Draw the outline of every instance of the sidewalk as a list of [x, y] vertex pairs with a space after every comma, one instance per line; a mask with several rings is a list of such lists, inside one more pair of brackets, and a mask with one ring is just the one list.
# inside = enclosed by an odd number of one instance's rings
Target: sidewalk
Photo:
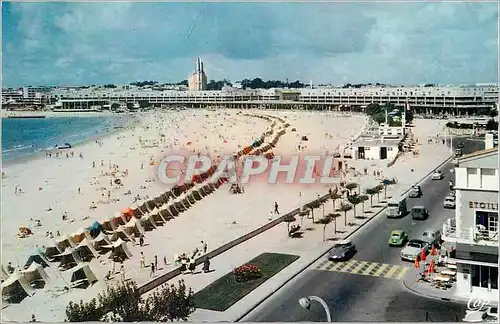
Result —
[[407, 274], [402, 282], [405, 288], [411, 292], [415, 294], [420, 295], [426, 298], [438, 299], [462, 303], [466, 306], [468, 299], [456, 295], [456, 281], [453, 285], [453, 287], [447, 290], [441, 290], [437, 288], [431, 287], [429, 283], [425, 283], [417, 282], [416, 277], [417, 279], [418, 273], [417, 271], [413, 266]]
[[[313, 224], [310, 219], [304, 218], [304, 226], [314, 230], [306, 231], [302, 239], [292, 239], [287, 237], [286, 224], [281, 224], [216, 257], [211, 260], [211, 266], [215, 271], [207, 274], [183, 275], [171, 280], [172, 284], [182, 278], [196, 293], [220, 277], [231, 271], [236, 267], [245, 263], [264, 252], [282, 253], [298, 255], [300, 258], [247, 295], [224, 312], [220, 312], [198, 309], [190, 316], [190, 321], [203, 322], [230, 321], [236, 321], [249, 310], [259, 304], [283, 285], [323, 256], [333, 246], [331, 241], [323, 242], [322, 237], [323, 225]], [[408, 190], [408, 184], [417, 183], [429, 174], [440, 164], [447, 159], [448, 154], [436, 154], [436, 149], [426, 150], [424, 145], [420, 156], [428, 158], [426, 165], [422, 166], [410, 173], [406, 171], [411, 160], [406, 163], [403, 168], [394, 168], [393, 175], [405, 180], [387, 188], [387, 196], [400, 195]], [[335, 236], [340, 239], [347, 237], [375, 217], [384, 214], [380, 212], [383, 208], [384, 193], [380, 197], [380, 203], [374, 195], [374, 208], [370, 210], [370, 214], [361, 212], [361, 206], [357, 207], [357, 215], [365, 217], [365, 219], [353, 218], [351, 211], [348, 214], [348, 227], [344, 226], [344, 216], [337, 218], [337, 231], [346, 231]], [[365, 188], [369, 185], [378, 184], [377, 180], [370, 176], [358, 176], [349, 179], [358, 183]], [[333, 212], [332, 202], [328, 201], [325, 205], [325, 213]], [[333, 223], [326, 228], [327, 237], [332, 237]], [[315, 210], [316, 219], [321, 216], [322, 208]], [[369, 211], [369, 200], [365, 208]], [[341, 204], [337, 201], [337, 208]], [[300, 218], [296, 221], [300, 224]]]

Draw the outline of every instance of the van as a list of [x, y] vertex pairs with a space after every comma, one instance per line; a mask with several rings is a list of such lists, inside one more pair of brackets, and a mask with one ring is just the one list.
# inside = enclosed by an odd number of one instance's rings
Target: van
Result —
[[415, 220], [425, 220], [429, 217], [429, 213], [425, 207], [423, 206], [414, 206], [411, 211], [412, 219]]
[[405, 197], [401, 197], [397, 198], [393, 198], [388, 201], [386, 210], [386, 214], [388, 218], [396, 218], [405, 216], [407, 212], [407, 208], [406, 199]]

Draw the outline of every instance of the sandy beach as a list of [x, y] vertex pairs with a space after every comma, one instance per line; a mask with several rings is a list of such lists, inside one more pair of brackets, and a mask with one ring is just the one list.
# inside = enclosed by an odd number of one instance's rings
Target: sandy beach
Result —
[[[200, 110], [184, 110], [141, 114], [137, 126], [125, 129], [97, 141], [74, 148], [74, 156], [43, 157], [7, 166], [2, 185], [2, 264], [5, 268], [8, 262], [22, 267], [37, 245], [51, 246], [58, 233], [69, 234], [90, 226], [93, 222], [107, 219], [131, 204], [138, 195], [139, 202], [169, 190], [170, 186], [156, 181], [157, 165], [150, 165], [151, 160], [156, 160], [171, 149], [184, 149], [214, 156], [237, 151], [250, 144], [269, 128], [269, 122], [263, 119], [241, 115], [235, 110], [204, 111]], [[126, 277], [140, 284], [150, 279], [150, 269], [140, 267], [140, 252], [144, 253], [146, 265], [158, 257], [159, 268], [155, 276], [173, 268], [173, 255], [181, 253], [190, 253], [205, 240], [211, 250], [268, 222], [275, 201], [283, 213], [299, 206], [301, 202], [314, 199], [318, 193], [327, 191], [326, 185], [307, 188], [286, 184], [249, 183], [241, 195], [231, 195], [227, 184], [163, 226], [145, 233], [145, 245], [126, 243], [133, 256], [124, 263]], [[245, 113], [266, 114], [283, 118], [292, 125], [273, 150], [274, 154], [291, 155], [301, 144], [303, 153], [333, 152], [357, 135], [366, 122], [364, 115], [340, 116], [330, 113], [291, 112], [254, 110]], [[68, 292], [60, 292], [70, 279], [72, 271], [58, 272], [53, 264], [46, 270], [51, 280], [43, 289], [38, 289], [33, 297], [27, 297], [19, 304], [12, 304], [2, 310], [2, 319], [28, 321], [34, 313], [39, 321], [64, 321], [64, 309], [70, 300], [90, 299], [106, 287], [105, 274], [113, 268], [107, 254], [90, 262], [90, 267], [100, 281], [86, 289], [72, 289]], [[117, 168], [122, 174], [123, 187], [111, 183], [109, 173]], [[18, 238], [18, 229], [22, 226], [30, 227], [34, 234], [24, 238]], [[52, 232], [54, 239], [45, 237], [47, 232]], [[309, 137], [307, 142], [300, 141], [303, 135]], [[118, 274], [110, 282], [119, 281]], [[165, 256], [169, 264], [162, 264]], [[41, 226], [37, 226], [36, 220], [40, 220]]]

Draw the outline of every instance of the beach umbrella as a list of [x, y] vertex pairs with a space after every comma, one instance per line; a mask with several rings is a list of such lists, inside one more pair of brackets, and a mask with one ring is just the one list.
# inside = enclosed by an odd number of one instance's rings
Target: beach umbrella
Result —
[[434, 245], [432, 245], [431, 252], [430, 254], [434, 256], [435, 255], [437, 255], [437, 252]]

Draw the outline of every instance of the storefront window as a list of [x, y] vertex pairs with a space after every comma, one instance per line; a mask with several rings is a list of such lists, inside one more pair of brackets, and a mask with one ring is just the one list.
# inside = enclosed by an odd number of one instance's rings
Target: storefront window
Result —
[[491, 287], [491, 289], [498, 289], [498, 268], [493, 267], [491, 268], [490, 269]]
[[495, 212], [476, 211], [476, 226], [481, 225], [482, 229], [487, 230], [493, 232], [497, 232], [498, 230], [498, 214], [499, 213]]
[[498, 268], [494, 267], [483, 266], [475, 265], [471, 265], [471, 283], [473, 287], [478, 287], [490, 289], [498, 289]]

